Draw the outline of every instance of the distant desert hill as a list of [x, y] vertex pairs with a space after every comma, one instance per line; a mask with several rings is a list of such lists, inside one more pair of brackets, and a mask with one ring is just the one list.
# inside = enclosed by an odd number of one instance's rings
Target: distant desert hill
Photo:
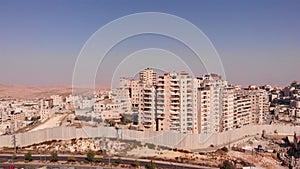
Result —
[[[60, 85], [54, 86], [56, 85], [50, 86], [26, 86], [18, 85], [4, 84], [0, 84], [0, 97], [12, 97], [18, 99], [33, 99], [40, 98], [49, 97], [52, 95], [59, 95], [66, 96], [72, 93], [72, 89], [71, 85]], [[76, 90], [76, 91], [80, 91], [81, 95], [87, 92], [89, 90], [85, 89]], [[97, 89], [105, 89], [107, 88], [97, 87]]]

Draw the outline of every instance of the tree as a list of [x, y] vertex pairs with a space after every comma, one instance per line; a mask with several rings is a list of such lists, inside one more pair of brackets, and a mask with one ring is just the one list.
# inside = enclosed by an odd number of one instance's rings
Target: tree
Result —
[[28, 153], [24, 154], [24, 159], [27, 161], [32, 161], [32, 154], [30, 152], [26, 152]]
[[155, 163], [151, 160], [146, 166], [147, 169], [155, 169], [156, 168]]
[[89, 150], [87, 153], [87, 155], [86, 160], [90, 162], [93, 162], [95, 157], [95, 153], [93, 151]]
[[138, 160], [135, 160], [132, 165], [134, 167], [139, 167], [140, 164]]
[[50, 162], [57, 162], [58, 161], [58, 157], [57, 152], [53, 152], [51, 153]]
[[119, 159], [116, 159], [115, 163], [117, 166], [122, 163], [122, 159], [121, 158], [117, 158]]

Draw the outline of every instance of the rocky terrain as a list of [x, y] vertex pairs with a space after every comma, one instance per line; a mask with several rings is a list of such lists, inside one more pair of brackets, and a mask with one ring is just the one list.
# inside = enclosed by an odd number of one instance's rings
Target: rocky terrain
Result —
[[135, 141], [123, 140], [104, 138], [85, 139], [79, 138], [80, 139], [50, 141], [25, 147], [19, 148], [19, 151], [24, 153], [29, 151], [35, 153], [49, 154], [54, 151], [60, 154], [78, 154], [85, 155], [90, 149], [100, 155], [105, 155], [125, 157], [143, 158], [174, 162], [194, 164], [211, 167], [218, 167], [222, 165], [224, 161], [229, 161], [236, 165], [236, 167], [240, 168], [244, 166], [253, 166], [253, 164], [260, 168], [270, 168], [279, 169], [284, 168], [280, 165], [280, 161], [276, 158], [276, 154], [272, 153], [253, 153], [250, 151], [244, 151], [223, 149], [208, 153], [194, 153], [174, 148], [159, 146], [152, 144]]

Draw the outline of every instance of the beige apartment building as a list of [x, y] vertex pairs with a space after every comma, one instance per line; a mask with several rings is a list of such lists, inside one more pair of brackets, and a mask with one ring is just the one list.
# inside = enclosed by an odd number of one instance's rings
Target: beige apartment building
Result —
[[198, 132], [201, 133], [206, 133], [210, 132], [210, 118], [212, 118], [211, 115], [210, 105], [211, 99], [211, 87], [209, 86], [204, 86], [206, 87], [202, 87], [198, 88], [198, 109], [197, 107], [198, 113]]
[[263, 122], [263, 117], [269, 110], [268, 99], [266, 91], [258, 89], [252, 90], [247, 90], [231, 86], [224, 80], [220, 76], [215, 74], [205, 75], [199, 78], [194, 78], [185, 72], [178, 72], [166, 73], [156, 78], [157, 74], [151, 69], [147, 68], [139, 73], [139, 79], [127, 78], [123, 78], [122, 87], [128, 89], [128, 93], [124, 92], [122, 96], [129, 95], [132, 108], [138, 112], [139, 118], [139, 126], [145, 130], [174, 131], [184, 133], [213, 133], [225, 131], [251, 124], [259, 124]]
[[130, 96], [129, 89], [127, 88], [116, 88], [118, 89], [113, 89], [112, 92], [112, 99], [114, 104], [120, 104], [120, 113], [126, 113], [131, 111], [132, 107], [131, 101], [130, 100]]
[[156, 73], [153, 69], [147, 68], [139, 73], [139, 79], [129, 78], [121, 78], [120, 82], [120, 86], [125, 89], [128, 89], [132, 111], [137, 111], [138, 113], [139, 124], [140, 128], [147, 130], [151, 130], [155, 131], [157, 129], [156, 120]]
[[251, 119], [252, 123], [257, 124], [262, 124], [264, 119], [263, 119], [267, 113], [268, 115], [270, 105], [269, 101], [268, 94], [265, 90], [261, 89], [250, 89], [248, 95], [250, 96], [251, 100], [251, 109], [252, 115]]
[[223, 90], [222, 95], [223, 93], [222, 102], [222, 106], [221, 123], [221, 130], [219, 131], [225, 131], [230, 130], [234, 128], [234, 88], [232, 87], [225, 87]]
[[139, 97], [140, 95], [139, 100], [140, 98], [138, 109], [139, 117], [139, 121], [140, 125], [144, 127], [144, 129], [148, 130], [156, 131], [156, 93], [155, 86], [154, 86], [150, 84], [140, 84], [141, 91]]
[[167, 73], [162, 76], [159, 76], [157, 86], [157, 108], [158, 126], [158, 130], [168, 130], [177, 131], [183, 133], [198, 133], [197, 96], [197, 87], [195, 84], [194, 79], [185, 72], [181, 72], [179, 73]]
[[156, 86], [157, 73], [152, 69], [151, 68], [147, 68], [139, 73], [140, 81], [140, 82], [144, 83], [148, 85]]
[[198, 102], [198, 106], [197, 111], [198, 109], [199, 129], [199, 133], [213, 133], [222, 131], [224, 127], [227, 131], [231, 126], [232, 122], [231, 118], [233, 113], [232, 112], [232, 105], [232, 95], [226, 90], [227, 84], [221, 77], [215, 74], [207, 75], [197, 79], [198, 87], [198, 96], [197, 98]]
[[139, 80], [134, 79], [132, 80], [131, 81], [130, 88], [130, 92], [132, 107], [134, 108], [138, 108], [138, 107], [140, 103], [140, 99], [141, 87], [142, 87], [139, 81]]
[[246, 94], [240, 89], [236, 89], [235, 91], [234, 102], [234, 126], [232, 127], [237, 128], [239, 128], [245, 125], [248, 125], [252, 123], [252, 117], [251, 104], [251, 100], [250, 96]]

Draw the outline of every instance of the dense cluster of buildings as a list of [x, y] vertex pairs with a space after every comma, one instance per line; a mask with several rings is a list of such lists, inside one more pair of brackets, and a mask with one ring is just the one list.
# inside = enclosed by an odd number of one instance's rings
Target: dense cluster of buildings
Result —
[[201, 77], [192, 77], [186, 72], [172, 72], [159, 75], [152, 69], [148, 68], [139, 73], [139, 79], [120, 77], [120, 87], [109, 90], [97, 91], [94, 95], [89, 97], [78, 95], [70, 95], [65, 97], [57, 95], [46, 98], [28, 101], [12, 99], [2, 99], [0, 102], [0, 134], [7, 132], [7, 128], [19, 129], [31, 123], [35, 120], [43, 121], [52, 117], [57, 114], [61, 114], [73, 112], [78, 120], [85, 124], [97, 125], [109, 121], [120, 122], [125, 115], [129, 115], [131, 123], [131, 127], [141, 130], [166, 131], [174, 131], [182, 133], [210, 133], [226, 131], [252, 124], [268, 124], [274, 122], [300, 122], [300, 83], [294, 82], [289, 86], [282, 89], [278, 88], [273, 88], [267, 85], [262, 87], [250, 86], [246, 88], [229, 84], [218, 75], [215, 74], [205, 75]]
[[274, 114], [274, 121], [280, 123], [287, 123], [300, 124], [300, 84], [295, 81], [288, 86], [282, 89], [270, 89], [269, 94], [270, 92], [271, 110], [272, 114]]
[[120, 78], [120, 90], [126, 90], [129, 94], [126, 93], [127, 101], [131, 103], [127, 109], [131, 109], [138, 112], [138, 122], [139, 126], [146, 130], [161, 131], [171, 130], [183, 133], [205, 133], [220, 132], [251, 124], [263, 124], [265, 115], [269, 113], [269, 98], [266, 90], [251, 86], [245, 89], [240, 87], [230, 85], [219, 76], [215, 74], [207, 75], [198, 78], [192, 77], [187, 72], [173, 72], [158, 76], [154, 70], [149, 68], [142, 71], [139, 79], [129, 78]]

